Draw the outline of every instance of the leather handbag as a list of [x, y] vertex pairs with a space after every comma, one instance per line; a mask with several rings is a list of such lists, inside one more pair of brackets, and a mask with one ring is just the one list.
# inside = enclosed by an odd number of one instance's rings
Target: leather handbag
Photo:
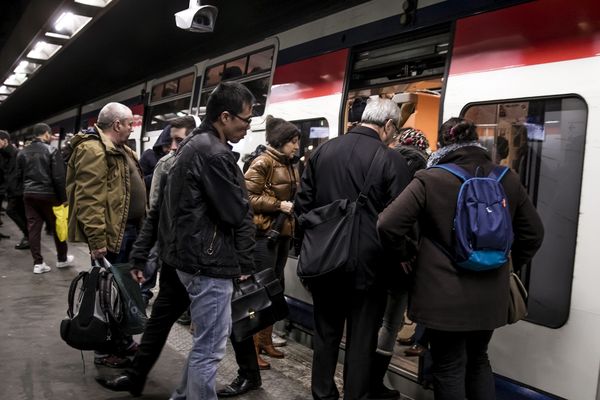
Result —
[[255, 280], [255, 276], [251, 276], [244, 281], [234, 280], [234, 291], [232, 297], [232, 328], [231, 339], [237, 342], [240, 342], [250, 337], [261, 330], [271, 325], [276, 321], [270, 308], [272, 304], [266, 288]]
[[524, 319], [527, 315], [527, 306], [526, 301], [528, 294], [523, 284], [516, 273], [511, 270], [510, 277], [510, 291], [508, 315], [508, 323], [513, 324], [520, 320]]
[[355, 201], [351, 201], [347, 199], [339, 199], [301, 215], [297, 220], [304, 232], [298, 263], [297, 274], [300, 279], [304, 280], [321, 277], [341, 268], [350, 269], [348, 265], [353, 258], [352, 250], [356, 248], [353, 244], [355, 233], [355, 216], [358, 209], [368, 205], [368, 194], [375, 178], [375, 172], [373, 166], [385, 147], [380, 147], [371, 161], [363, 187]]
[[289, 314], [289, 310], [287, 302], [284, 295], [284, 291], [280, 281], [276, 276], [274, 271], [271, 267], [262, 271], [255, 273], [254, 276], [258, 283], [266, 288], [269, 297], [272, 303], [270, 309], [273, 315], [274, 320], [279, 321], [285, 319]]

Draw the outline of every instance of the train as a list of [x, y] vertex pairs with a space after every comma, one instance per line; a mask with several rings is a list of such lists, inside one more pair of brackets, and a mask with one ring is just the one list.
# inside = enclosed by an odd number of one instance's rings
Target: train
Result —
[[[435, 150], [438, 125], [449, 117], [460, 116], [476, 122], [481, 140], [498, 162], [517, 170], [544, 222], [546, 234], [542, 249], [522, 272], [522, 278], [529, 292], [527, 319], [496, 330], [488, 351], [497, 381], [514, 389], [514, 398], [555, 398], [585, 400], [600, 400], [600, 291], [595, 289], [600, 280], [595, 241], [600, 220], [600, 211], [595, 202], [600, 196], [600, 185], [593, 182], [600, 169], [600, 6], [597, 0], [478, 1], [438, 0], [372, 0], [269, 37], [260, 42], [214, 58], [198, 60], [186, 68], [110, 94], [54, 116], [47, 121], [57, 135], [67, 136], [94, 123], [101, 107], [111, 100], [127, 104], [135, 113], [135, 129], [129, 141], [139, 154], [150, 147], [170, 119], [189, 114], [202, 118], [208, 94], [220, 81], [237, 81], [245, 84], [257, 98], [250, 134], [233, 148], [244, 156], [265, 142], [265, 118], [270, 114], [295, 123], [302, 132], [299, 156], [306, 158], [320, 144], [347, 131], [351, 105], [357, 98], [384, 97], [415, 103], [415, 110], [405, 125], [424, 130]], [[404, 357], [399, 347], [388, 376], [407, 399], [431, 399], [433, 392], [423, 389], [427, 360]], [[286, 268], [286, 294], [291, 310], [287, 328], [297, 330], [310, 339], [311, 323], [311, 298], [296, 276], [297, 257], [291, 253]]]

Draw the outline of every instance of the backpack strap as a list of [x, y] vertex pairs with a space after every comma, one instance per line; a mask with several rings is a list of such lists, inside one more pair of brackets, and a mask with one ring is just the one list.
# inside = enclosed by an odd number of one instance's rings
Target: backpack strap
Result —
[[[78, 315], [82, 316], [80, 321], [83, 326], [89, 325], [93, 319], [96, 299], [96, 291], [98, 286], [100, 269], [93, 266], [91, 270], [87, 275], [81, 274], [77, 277], [84, 277], [83, 287], [85, 287], [82, 301], [81, 301]], [[83, 320], [84, 315], [87, 319]]]
[[488, 176], [488, 178], [494, 179], [498, 182], [502, 181], [501, 180], [506, 174], [509, 170], [509, 168], [505, 166], [495, 166]]
[[457, 177], [462, 181], [464, 182], [473, 177], [473, 176], [466, 171], [466, 170], [453, 163], [446, 163], [448, 164], [443, 164], [435, 165], [429, 168], [437, 168], [445, 170], [450, 173]]

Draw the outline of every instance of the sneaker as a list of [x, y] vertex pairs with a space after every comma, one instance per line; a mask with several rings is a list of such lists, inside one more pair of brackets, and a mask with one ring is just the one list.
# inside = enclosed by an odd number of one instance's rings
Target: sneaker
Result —
[[57, 268], [63, 268], [71, 266], [74, 260], [74, 256], [72, 255], [67, 255], [67, 259], [64, 261], [58, 261], [56, 265]]
[[30, 249], [30, 246], [28, 240], [24, 236], [18, 244], [14, 246], [15, 249], [22, 250]]
[[40, 274], [48, 272], [52, 269], [51, 268], [43, 262], [42, 264], [35, 264], [34, 266], [33, 273], [36, 274]]
[[274, 347], [282, 347], [286, 346], [287, 342], [287, 340], [273, 333], [272, 336], [272, 343]]

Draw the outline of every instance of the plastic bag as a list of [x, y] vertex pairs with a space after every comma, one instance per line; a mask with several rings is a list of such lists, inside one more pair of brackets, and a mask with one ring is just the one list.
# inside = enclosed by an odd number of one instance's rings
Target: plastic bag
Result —
[[68, 236], [68, 205], [60, 205], [58, 206], [54, 206], [52, 207], [54, 215], [56, 216], [55, 228], [58, 239], [62, 242], [66, 241]]

